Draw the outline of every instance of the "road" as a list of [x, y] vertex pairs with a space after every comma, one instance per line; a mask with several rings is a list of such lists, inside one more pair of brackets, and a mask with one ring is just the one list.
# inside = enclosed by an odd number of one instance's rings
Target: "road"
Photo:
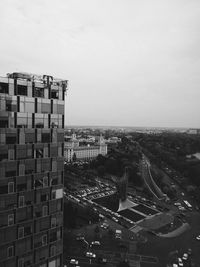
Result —
[[166, 195], [164, 194], [163, 193], [160, 189], [155, 183], [151, 175], [150, 166], [150, 164], [145, 156], [143, 154], [142, 165], [141, 163], [142, 172], [142, 176], [144, 180], [144, 181], [147, 186], [149, 190], [156, 198], [160, 200], [161, 199], [165, 198]]

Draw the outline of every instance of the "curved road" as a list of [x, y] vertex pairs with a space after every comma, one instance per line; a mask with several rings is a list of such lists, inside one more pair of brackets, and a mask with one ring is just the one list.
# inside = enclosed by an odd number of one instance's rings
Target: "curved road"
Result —
[[156, 184], [153, 179], [151, 173], [150, 168], [150, 164], [146, 157], [143, 154], [142, 165], [142, 178], [143, 178], [145, 183], [149, 190], [156, 198], [160, 200], [166, 198], [166, 196], [160, 189]]

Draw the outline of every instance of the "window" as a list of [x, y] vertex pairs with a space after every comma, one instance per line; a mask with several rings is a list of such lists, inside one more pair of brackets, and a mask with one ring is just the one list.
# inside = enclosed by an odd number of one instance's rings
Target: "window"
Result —
[[43, 217], [48, 215], [48, 206], [43, 206], [42, 209], [42, 213]]
[[56, 218], [54, 217], [52, 218], [51, 219], [51, 228], [57, 227], [56, 226]]
[[42, 244], [43, 246], [47, 244], [47, 235], [43, 235], [42, 238]]
[[43, 177], [43, 187], [48, 187], [48, 177]]
[[56, 255], [56, 246], [51, 246], [50, 249], [50, 255], [51, 257]]
[[14, 193], [14, 182], [9, 182], [8, 185], [8, 193]]
[[8, 159], [10, 160], [14, 160], [14, 154], [15, 156], [14, 151], [14, 149], [9, 149], [8, 152]]
[[14, 247], [13, 246], [9, 246], [7, 249], [7, 257], [10, 258], [14, 256]]
[[27, 86], [21, 85], [17, 85], [17, 93], [18, 95], [22, 95], [27, 96]]
[[42, 143], [47, 143], [51, 142], [51, 138], [50, 133], [42, 133]]
[[0, 161], [7, 159], [8, 159], [8, 147], [4, 145], [1, 145], [0, 148]]
[[15, 224], [14, 223], [14, 214], [9, 214], [8, 217], [8, 226]]
[[24, 267], [24, 258], [22, 258], [18, 260], [18, 267]]
[[8, 94], [8, 83], [2, 83], [1, 81], [0, 86], [0, 93], [3, 93]]
[[38, 158], [43, 158], [43, 154], [44, 154], [43, 148], [36, 148], [35, 151], [35, 157]]
[[43, 98], [44, 96], [44, 88], [39, 88], [35, 87], [34, 91], [34, 95], [35, 97], [39, 97]]
[[11, 99], [10, 97], [6, 99], [6, 111], [10, 111], [17, 112], [17, 97], [15, 96], [14, 95]]
[[43, 202], [48, 201], [49, 197], [50, 196], [46, 193], [42, 194], [41, 195], [41, 202]]
[[24, 196], [19, 196], [19, 207], [24, 207]]
[[15, 144], [17, 141], [17, 137], [16, 133], [7, 133], [6, 136], [6, 144]]
[[8, 117], [1, 117], [0, 124], [0, 128], [8, 128]]
[[56, 199], [56, 190], [53, 190], [52, 193], [51, 197], [52, 195], [51, 199], [53, 199], [51, 200]]
[[51, 98], [56, 99], [58, 99], [59, 95], [59, 94], [58, 90], [51, 90]]
[[19, 227], [18, 232], [18, 237], [19, 239], [24, 237], [24, 227]]

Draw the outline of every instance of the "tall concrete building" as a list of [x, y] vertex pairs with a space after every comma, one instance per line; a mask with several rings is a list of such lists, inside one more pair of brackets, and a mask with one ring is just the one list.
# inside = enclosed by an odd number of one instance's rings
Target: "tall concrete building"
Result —
[[63, 266], [62, 252], [63, 250], [63, 170], [64, 140], [64, 107], [65, 93], [67, 89], [67, 81], [55, 79], [51, 76], [40, 76], [23, 73], [8, 74], [6, 78], [0, 78], [0, 267], [25, 267], [30, 266], [39, 267], [56, 267]]

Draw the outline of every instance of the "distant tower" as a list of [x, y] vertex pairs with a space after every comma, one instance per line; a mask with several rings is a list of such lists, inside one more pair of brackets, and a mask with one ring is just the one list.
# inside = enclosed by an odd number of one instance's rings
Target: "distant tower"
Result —
[[106, 146], [105, 141], [102, 135], [100, 135], [99, 140], [99, 153], [102, 155], [106, 155], [107, 153], [107, 144]]

